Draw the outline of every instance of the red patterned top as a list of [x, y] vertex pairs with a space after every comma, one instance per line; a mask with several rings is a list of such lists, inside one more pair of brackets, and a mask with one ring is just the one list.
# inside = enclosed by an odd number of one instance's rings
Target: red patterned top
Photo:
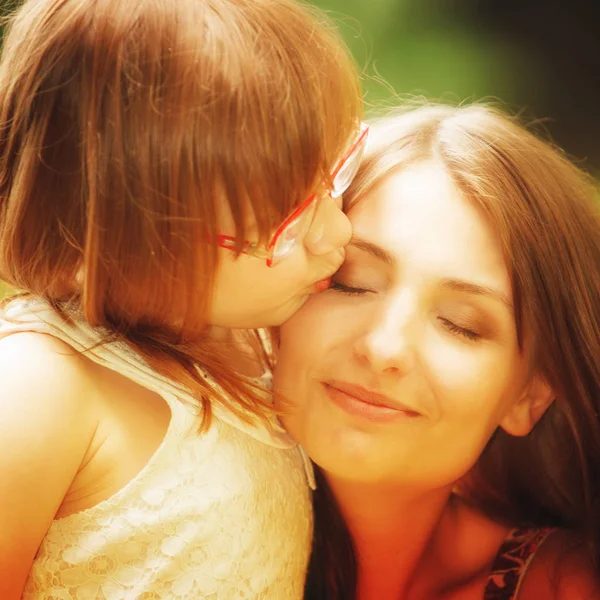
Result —
[[539, 547], [555, 529], [550, 527], [540, 529], [515, 529], [511, 531], [505, 540], [494, 562], [484, 595], [484, 600], [516, 600], [521, 583], [526, 573], [527, 569]]

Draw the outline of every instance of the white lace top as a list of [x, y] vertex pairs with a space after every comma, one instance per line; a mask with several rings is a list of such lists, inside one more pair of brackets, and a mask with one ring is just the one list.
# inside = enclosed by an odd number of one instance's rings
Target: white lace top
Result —
[[[173, 415], [162, 444], [139, 474], [112, 497], [91, 508], [54, 521], [40, 547], [27, 581], [23, 598], [52, 600], [181, 599], [301, 599], [312, 533], [310, 493], [311, 475], [304, 455], [281, 429], [272, 434], [265, 426], [248, 426], [218, 406], [208, 433], [198, 434], [198, 412], [182, 400], [186, 393], [150, 369], [126, 345], [113, 343], [86, 352], [88, 357], [161, 394]], [[80, 326], [68, 326], [40, 304], [12, 304], [0, 318], [0, 337], [19, 330], [48, 332], [78, 349], [93, 345], [93, 330]]]

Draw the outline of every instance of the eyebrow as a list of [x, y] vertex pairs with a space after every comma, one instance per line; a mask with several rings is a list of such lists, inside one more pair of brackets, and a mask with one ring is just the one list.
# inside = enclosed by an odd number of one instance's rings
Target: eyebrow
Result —
[[[485, 297], [494, 300], [502, 302], [511, 312], [514, 311], [512, 303], [506, 294], [497, 289], [454, 278], [446, 278], [441, 281], [442, 286], [458, 292], [462, 292]], [[361, 250], [382, 261], [389, 266], [395, 266], [397, 262], [394, 256], [382, 247], [378, 245], [353, 235], [349, 243], [349, 245]]]
[[481, 296], [502, 302], [512, 313], [513, 307], [512, 303], [506, 294], [496, 289], [481, 285], [461, 280], [448, 278], [442, 280], [442, 285], [453, 290]]
[[368, 241], [353, 235], [349, 243], [352, 246], [365, 252], [391, 266], [395, 266], [397, 262], [394, 256], [389, 252], [380, 246]]

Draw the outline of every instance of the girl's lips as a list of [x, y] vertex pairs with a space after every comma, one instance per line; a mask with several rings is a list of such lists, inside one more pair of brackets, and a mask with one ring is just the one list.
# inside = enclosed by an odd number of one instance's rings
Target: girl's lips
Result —
[[329, 287], [331, 283], [331, 277], [328, 277], [315, 283], [315, 288], [317, 292], [321, 292], [324, 291], [329, 288]]

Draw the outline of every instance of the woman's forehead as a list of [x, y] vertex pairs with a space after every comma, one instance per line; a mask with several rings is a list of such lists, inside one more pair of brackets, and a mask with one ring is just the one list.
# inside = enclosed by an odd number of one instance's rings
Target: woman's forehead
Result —
[[510, 282], [501, 245], [495, 233], [478, 209], [464, 197], [443, 169], [433, 161], [428, 161], [395, 172], [385, 177], [349, 210], [348, 215], [351, 221], [355, 238], [364, 239], [379, 245], [395, 258], [401, 267], [412, 261], [420, 268], [427, 268], [446, 276], [459, 276], [463, 272], [474, 274], [481, 278], [494, 280], [495, 285], [501, 285], [506, 293], [510, 293]]

